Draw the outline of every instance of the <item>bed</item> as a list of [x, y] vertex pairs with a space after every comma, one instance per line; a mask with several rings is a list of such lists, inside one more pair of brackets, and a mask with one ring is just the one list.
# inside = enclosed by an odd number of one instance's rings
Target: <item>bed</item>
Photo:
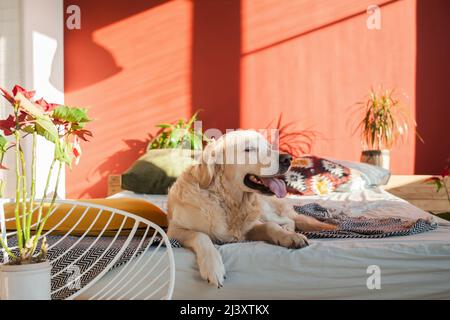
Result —
[[[217, 289], [209, 285], [200, 278], [197, 267], [194, 254], [183, 248], [174, 248], [176, 272], [174, 299], [450, 299], [450, 222], [434, 217], [440, 226], [435, 230], [411, 236], [376, 239], [323, 239], [311, 240], [308, 248], [293, 250], [275, 246], [261, 242], [253, 242], [226, 244], [218, 247], [228, 273], [223, 288]], [[336, 193], [321, 197], [313, 196], [291, 197], [286, 200], [295, 204], [318, 203], [328, 208], [343, 209], [347, 214], [384, 217], [431, 218], [430, 214], [378, 188], [372, 188], [346, 193]], [[152, 202], [166, 210], [166, 196], [140, 195], [125, 191], [112, 197], [139, 197]], [[121, 269], [119, 268], [111, 271], [78, 298], [88, 299]], [[380, 284], [379, 290], [373, 286], [373, 277], [379, 270]], [[144, 254], [151, 255], [153, 248]]]

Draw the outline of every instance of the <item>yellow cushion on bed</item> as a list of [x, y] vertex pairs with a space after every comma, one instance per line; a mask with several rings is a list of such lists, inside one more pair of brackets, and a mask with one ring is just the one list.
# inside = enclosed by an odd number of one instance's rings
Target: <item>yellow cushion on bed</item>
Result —
[[[113, 208], [125, 211], [131, 213], [148, 220], [162, 227], [167, 227], [168, 223], [166, 214], [156, 206], [144, 200], [127, 198], [121, 198], [117, 199], [100, 199], [76, 200], [79, 202], [89, 203]], [[60, 234], [65, 233], [73, 227], [86, 209], [86, 207], [77, 207], [72, 212], [55, 230], [55, 233]], [[100, 210], [92, 207], [71, 233], [71, 235], [83, 234], [90, 226]], [[69, 204], [61, 204], [48, 220], [43, 230], [49, 230], [60, 222], [73, 206]], [[95, 235], [99, 234], [106, 224], [111, 216], [110, 211], [105, 210], [98, 218], [90, 229], [89, 235]], [[104, 235], [113, 234], [119, 229], [123, 221], [123, 216], [117, 213], [111, 220]], [[4, 206], [6, 219], [14, 217], [14, 212], [15, 204], [5, 204]], [[121, 230], [130, 230], [134, 224], [134, 219], [127, 218]], [[15, 229], [15, 221], [9, 221], [6, 226], [8, 230]], [[34, 212], [33, 221], [37, 220], [37, 211]], [[48, 203], [44, 209], [44, 215], [48, 208]], [[144, 224], [138, 227], [144, 227]]]

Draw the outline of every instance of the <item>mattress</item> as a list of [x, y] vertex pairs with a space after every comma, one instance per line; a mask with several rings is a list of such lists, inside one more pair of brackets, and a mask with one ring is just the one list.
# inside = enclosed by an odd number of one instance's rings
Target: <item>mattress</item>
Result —
[[[376, 239], [319, 239], [310, 241], [310, 246], [302, 249], [288, 249], [261, 242], [253, 242], [226, 244], [218, 247], [223, 259], [227, 273], [227, 278], [222, 289], [213, 288], [200, 278], [194, 254], [183, 248], [175, 248], [176, 279], [173, 299], [450, 299], [450, 223], [435, 217], [440, 226], [435, 230], [411, 236]], [[349, 193], [336, 193], [326, 196], [291, 197], [286, 200], [296, 204], [316, 202], [326, 207], [341, 210], [351, 215], [356, 215], [412, 218], [431, 218], [430, 214], [380, 189], [365, 189]], [[100, 289], [119, 270], [112, 270], [80, 297], [86, 299]], [[155, 196], [133, 195], [151, 201], [156, 200]], [[164, 196], [158, 196], [161, 206], [164, 205]], [[130, 195], [126, 193], [115, 197]], [[145, 254], [150, 255], [152, 249]]]
[[162, 211], [167, 212], [167, 195], [149, 194], [140, 194], [125, 190], [108, 197], [110, 199], [123, 198], [127, 198], [140, 199], [145, 200], [159, 207]]

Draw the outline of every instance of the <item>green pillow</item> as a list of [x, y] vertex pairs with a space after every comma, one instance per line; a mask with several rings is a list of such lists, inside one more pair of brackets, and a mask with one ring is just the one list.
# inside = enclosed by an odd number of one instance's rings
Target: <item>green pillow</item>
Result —
[[194, 158], [196, 153], [188, 149], [155, 149], [149, 151], [135, 162], [122, 176], [122, 189], [129, 190], [137, 193], [150, 194], [167, 194], [170, 186], [175, 182], [176, 178], [182, 174], [185, 169], [192, 165], [197, 163]]

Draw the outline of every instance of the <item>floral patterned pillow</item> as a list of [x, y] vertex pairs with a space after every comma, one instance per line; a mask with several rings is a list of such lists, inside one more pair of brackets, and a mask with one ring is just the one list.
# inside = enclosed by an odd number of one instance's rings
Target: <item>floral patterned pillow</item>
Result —
[[336, 190], [341, 185], [347, 183], [350, 179], [351, 174], [350, 169], [334, 162], [321, 158], [313, 156], [305, 156], [293, 160], [291, 167], [285, 175], [285, 179], [288, 192], [296, 194], [307, 195], [326, 195]]

